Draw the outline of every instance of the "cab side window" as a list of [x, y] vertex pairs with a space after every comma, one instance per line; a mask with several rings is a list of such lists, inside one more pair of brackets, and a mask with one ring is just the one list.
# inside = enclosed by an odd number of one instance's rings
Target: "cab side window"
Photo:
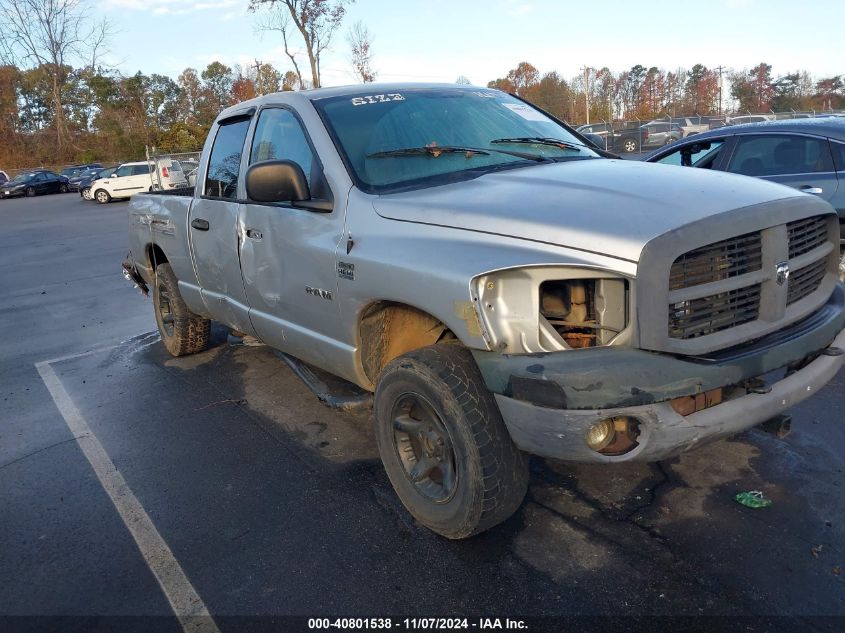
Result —
[[262, 111], [259, 118], [253, 140], [250, 157], [250, 164], [268, 160], [289, 160], [295, 162], [302, 168], [309, 186], [312, 187], [312, 171], [315, 162], [312, 150], [298, 119], [290, 110], [279, 108], [269, 108]]
[[246, 118], [225, 123], [219, 126], [210, 155], [204, 191], [206, 196], [219, 198], [232, 199], [237, 198], [237, 189], [241, 158], [250, 120]]
[[801, 136], [779, 135], [754, 136], [739, 137], [737, 148], [728, 167], [729, 172], [751, 176], [767, 176], [830, 172], [834, 170], [828, 140]]

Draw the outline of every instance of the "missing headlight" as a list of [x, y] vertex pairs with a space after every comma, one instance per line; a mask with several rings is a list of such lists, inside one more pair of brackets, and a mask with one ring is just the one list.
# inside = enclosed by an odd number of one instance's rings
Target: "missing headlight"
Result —
[[571, 280], [563, 281], [555, 280], [542, 283], [540, 289], [540, 313], [568, 345], [573, 348], [581, 348], [595, 346], [597, 327], [594, 302], [595, 280]]
[[540, 315], [557, 335], [571, 348], [582, 348], [605, 344], [623, 330], [626, 324], [626, 285], [624, 280], [608, 279], [572, 279], [570, 280], [547, 280], [540, 285]]

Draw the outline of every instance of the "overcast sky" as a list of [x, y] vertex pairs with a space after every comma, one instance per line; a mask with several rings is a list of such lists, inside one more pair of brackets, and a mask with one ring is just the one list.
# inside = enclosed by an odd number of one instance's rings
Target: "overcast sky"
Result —
[[[585, 64], [597, 68], [607, 66], [617, 72], [638, 64], [674, 69], [700, 63], [710, 67], [749, 68], [762, 61], [772, 64], [775, 76], [802, 69], [818, 78], [845, 73], [845, 0], [709, 0], [690, 2], [654, 0], [637, 3], [628, 1], [514, 0], [356, 0], [322, 63], [323, 84], [328, 86], [352, 83], [345, 30], [360, 19], [374, 36], [374, 65], [380, 81], [454, 81], [461, 74], [480, 85], [504, 75], [520, 61], [529, 61], [542, 72], [557, 70], [568, 80]], [[102, 0], [98, 5], [117, 30], [111, 42], [108, 60], [124, 73], [166, 74], [175, 78], [186, 66], [201, 70], [211, 61], [218, 60], [228, 65], [269, 62], [283, 71], [291, 68], [277, 34], [261, 34], [256, 28], [257, 15], [247, 11], [248, 0]], [[303, 75], [308, 66], [303, 56]]]

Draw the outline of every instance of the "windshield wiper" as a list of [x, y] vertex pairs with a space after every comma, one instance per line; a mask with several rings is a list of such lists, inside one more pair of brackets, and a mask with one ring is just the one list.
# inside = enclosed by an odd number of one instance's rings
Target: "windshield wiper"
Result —
[[489, 155], [492, 153], [504, 154], [538, 162], [547, 162], [552, 160], [541, 155], [490, 148], [485, 149], [459, 146], [424, 146], [420, 147], [403, 148], [373, 153], [365, 156], [366, 159], [415, 156], [431, 156], [436, 158], [443, 154], [453, 154], [464, 153], [468, 159], [476, 154], [481, 155]]
[[517, 137], [513, 138], [501, 138], [490, 141], [491, 144], [503, 144], [507, 143], [524, 144], [536, 144], [552, 146], [579, 151], [581, 147], [586, 147], [585, 145], [573, 143], [557, 139], [544, 137]]

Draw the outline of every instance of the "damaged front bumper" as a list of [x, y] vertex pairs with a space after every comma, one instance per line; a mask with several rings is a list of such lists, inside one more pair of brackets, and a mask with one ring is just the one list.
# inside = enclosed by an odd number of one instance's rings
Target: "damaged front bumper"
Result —
[[[838, 285], [826, 306], [804, 321], [741, 348], [726, 351], [706, 359], [678, 357], [633, 349], [608, 347], [524, 356], [509, 356], [474, 350], [475, 358], [489, 388], [493, 392], [514, 443], [525, 452], [564, 460], [597, 462], [656, 461], [758, 425], [812, 395], [832, 379], [845, 362], [845, 287]], [[625, 417], [636, 420], [640, 428], [636, 446], [625, 454], [605, 455], [587, 446], [587, 429], [603, 419]], [[722, 402], [683, 416], [671, 401], [718, 390]], [[753, 393], [739, 387], [770, 372], [791, 366], [785, 377]]]

